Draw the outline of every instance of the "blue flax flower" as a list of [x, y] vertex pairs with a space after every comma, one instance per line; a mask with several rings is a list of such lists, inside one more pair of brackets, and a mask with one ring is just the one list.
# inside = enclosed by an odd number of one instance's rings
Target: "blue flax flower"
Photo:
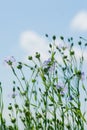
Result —
[[16, 61], [14, 57], [13, 56], [9, 56], [5, 58], [4, 63], [7, 65], [12, 66]]

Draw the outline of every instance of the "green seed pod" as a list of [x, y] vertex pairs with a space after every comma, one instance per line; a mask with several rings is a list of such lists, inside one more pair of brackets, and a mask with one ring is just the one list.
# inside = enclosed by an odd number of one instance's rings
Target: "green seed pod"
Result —
[[12, 110], [12, 106], [10, 104], [8, 107], [9, 110]]
[[52, 37], [54, 41], [55, 39], [56, 41], [56, 36], [55, 35]]
[[22, 65], [20, 63], [17, 67], [18, 69], [22, 69]]
[[14, 104], [15, 108], [18, 108], [19, 107], [18, 104]]
[[59, 37], [61, 38], [59, 39], [64, 40], [64, 37], [62, 36]]
[[16, 122], [16, 118], [12, 117], [14, 118], [11, 118], [11, 122], [14, 123]]
[[29, 55], [28, 60], [32, 60], [32, 56], [30, 56]]

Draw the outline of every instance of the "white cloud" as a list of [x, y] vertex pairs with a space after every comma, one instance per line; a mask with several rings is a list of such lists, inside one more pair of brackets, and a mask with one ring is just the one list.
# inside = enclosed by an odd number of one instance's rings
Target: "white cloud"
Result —
[[75, 30], [80, 31], [87, 31], [87, 11], [81, 11], [75, 15], [71, 22], [70, 27]]
[[25, 50], [27, 55], [31, 55], [34, 56], [35, 54], [35, 52], [39, 52], [41, 55], [43, 60], [44, 59], [48, 56], [48, 51], [47, 53], [48, 49], [48, 42], [44, 39], [46, 38], [41, 37], [40, 35], [35, 32], [31, 31], [24, 31], [26, 32], [22, 32], [20, 36], [20, 43], [21, 47]]

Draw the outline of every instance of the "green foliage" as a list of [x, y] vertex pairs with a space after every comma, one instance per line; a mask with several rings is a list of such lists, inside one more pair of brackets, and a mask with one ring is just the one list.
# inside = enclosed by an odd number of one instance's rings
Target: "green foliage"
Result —
[[[84, 93], [84, 99], [86, 104], [87, 94], [87, 90], [85, 86], [84, 79], [84, 75], [86, 78], [86, 73], [85, 76], [83, 70], [84, 60], [82, 47], [86, 46], [86, 42], [83, 46], [82, 39], [81, 37], [80, 40], [77, 45], [81, 49], [82, 55], [78, 58], [75, 51], [74, 46], [73, 38], [68, 38], [68, 42], [67, 45], [63, 36], [59, 37], [63, 43], [63, 45], [59, 46], [60, 45], [56, 45], [56, 37], [55, 35], [51, 38], [53, 39], [53, 43], [49, 45], [50, 49], [49, 51], [50, 53], [49, 59], [47, 59], [43, 62], [39, 53], [40, 52], [36, 52], [35, 59], [31, 56], [28, 57], [29, 61], [29, 64], [18, 62], [17, 68], [15, 69], [11, 60], [10, 59], [7, 63], [11, 68], [14, 75], [15, 75], [16, 79], [13, 83], [13, 91], [12, 98], [14, 102], [15, 103], [10, 103], [8, 107], [9, 112], [9, 116], [11, 125], [7, 126], [6, 127], [5, 121], [3, 118], [3, 107], [2, 88], [0, 83], [0, 115], [1, 123], [0, 121], [1, 129], [2, 130], [19, 130], [19, 123], [20, 121], [23, 125], [23, 130], [85, 130], [85, 125], [87, 124], [86, 115], [86, 111], [82, 112], [82, 106], [83, 104], [81, 98], [82, 93]], [[27, 73], [29, 74], [29, 78], [25, 76], [25, 71], [27, 68]], [[32, 62], [32, 64], [30, 67], [30, 62]], [[48, 34], [46, 34], [46, 37], [48, 37]], [[23, 103], [19, 103], [18, 100], [21, 102]], [[18, 96], [16, 94], [17, 92]]]

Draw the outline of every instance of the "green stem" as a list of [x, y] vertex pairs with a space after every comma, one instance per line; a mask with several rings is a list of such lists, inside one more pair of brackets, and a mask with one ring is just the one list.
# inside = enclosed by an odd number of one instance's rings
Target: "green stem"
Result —
[[45, 111], [45, 130], [47, 130], [47, 105], [48, 99], [47, 101], [48, 91], [46, 87], [46, 98]]
[[13, 72], [13, 73], [19, 82], [21, 87], [22, 87], [23, 91], [24, 91], [23, 85], [22, 84], [15, 71], [13, 67], [11, 65], [11, 68]]

